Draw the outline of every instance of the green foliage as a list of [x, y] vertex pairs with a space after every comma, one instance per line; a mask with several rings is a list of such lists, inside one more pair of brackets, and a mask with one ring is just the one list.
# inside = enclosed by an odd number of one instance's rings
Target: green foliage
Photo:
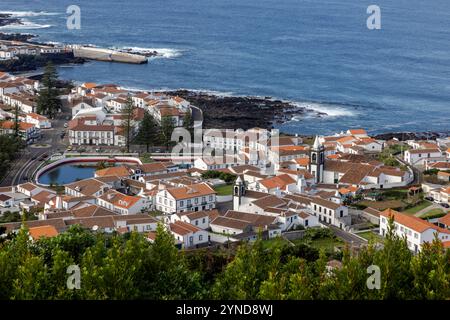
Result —
[[[155, 243], [150, 243], [140, 234], [132, 232], [126, 236], [97, 234], [75, 225], [57, 237], [31, 242], [24, 226], [17, 235], [0, 243], [0, 299], [419, 299], [450, 299], [450, 251], [445, 251], [442, 244], [437, 238], [431, 244], [425, 244], [420, 254], [414, 255], [407, 248], [406, 239], [397, 237], [393, 229], [393, 221], [389, 220], [387, 236], [381, 249], [371, 242], [356, 253], [345, 247], [341, 256], [332, 257], [323, 250], [317, 250], [305, 244], [292, 246], [285, 241], [276, 241], [268, 248], [264, 247], [262, 240], [241, 244], [236, 251], [232, 249], [181, 251], [176, 248], [173, 236], [167, 232], [162, 224], [158, 225]], [[81, 289], [69, 290], [66, 285], [67, 277], [67, 267], [77, 263], [81, 272]], [[367, 268], [373, 265], [380, 267], [380, 289], [369, 289]], [[304, 237], [315, 240], [330, 236], [328, 229], [309, 229]], [[329, 269], [328, 262], [330, 258], [341, 260], [341, 267]]]
[[163, 116], [161, 120], [161, 124], [160, 137], [162, 144], [163, 144], [167, 147], [169, 147], [172, 143], [171, 138], [173, 130], [174, 132], [175, 127], [174, 120], [169, 116]]
[[422, 174], [427, 175], [437, 175], [439, 171], [439, 169], [429, 169], [422, 172], [424, 173]]
[[13, 161], [16, 157], [18, 152], [24, 147], [24, 141], [19, 137], [15, 137], [11, 135], [0, 135], [0, 182], [4, 178]]
[[122, 111], [124, 117], [121, 124], [121, 129], [122, 127], [124, 138], [125, 136], [126, 150], [128, 152], [130, 152], [130, 148], [131, 142], [133, 138], [135, 121], [135, 112], [136, 108], [133, 103], [131, 96], [129, 96], [128, 95], [126, 104]]
[[205, 179], [220, 179], [224, 181], [228, 184], [234, 183], [237, 177], [234, 175], [229, 173], [218, 171], [213, 170], [209, 170], [203, 173], [202, 174], [202, 178]]
[[44, 75], [41, 82], [42, 84], [42, 88], [39, 92], [39, 95], [37, 101], [37, 113], [46, 115], [51, 118], [54, 118], [56, 114], [60, 111], [62, 106], [61, 101], [59, 97], [59, 90], [57, 87], [58, 79], [58, 75], [56, 69], [50, 61], [45, 68]]
[[154, 119], [149, 112], [146, 112], [143, 119], [140, 123], [138, 133], [135, 139], [135, 142], [142, 145], [146, 145], [147, 151], [149, 153], [149, 147], [155, 145], [159, 142], [160, 134], [160, 129], [157, 123]]

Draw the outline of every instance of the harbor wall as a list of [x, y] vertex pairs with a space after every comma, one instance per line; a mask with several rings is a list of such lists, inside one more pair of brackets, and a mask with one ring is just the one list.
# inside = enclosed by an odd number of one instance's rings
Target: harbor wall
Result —
[[102, 61], [116, 62], [136, 64], [143, 64], [149, 62], [146, 56], [140, 55], [127, 53], [113, 50], [98, 48], [80, 47], [76, 47], [78, 48], [73, 48], [73, 52], [75, 57]]

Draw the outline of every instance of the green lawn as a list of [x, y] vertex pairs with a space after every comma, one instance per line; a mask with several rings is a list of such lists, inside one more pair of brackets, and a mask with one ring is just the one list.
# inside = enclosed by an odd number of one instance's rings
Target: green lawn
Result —
[[222, 196], [231, 195], [233, 191], [233, 185], [231, 184], [229, 185], [224, 185], [216, 187], [214, 187], [214, 189], [217, 193], [217, 195]]
[[378, 234], [375, 233], [371, 231], [367, 231], [365, 232], [357, 233], [357, 235], [369, 241], [371, 240], [375, 240], [377, 242], [382, 242], [382, 237]]
[[357, 203], [359, 204], [367, 207], [371, 207], [377, 209], [381, 211], [387, 209], [387, 208], [396, 209], [404, 207], [406, 205], [403, 201], [399, 200], [394, 200], [376, 201], [364, 200]]
[[344, 242], [336, 238], [337, 239], [329, 238], [319, 238], [321, 239], [316, 239], [309, 242], [302, 239], [298, 239], [291, 241], [296, 245], [300, 244], [309, 243], [311, 247], [321, 250], [323, 248], [328, 251], [334, 251], [335, 246], [336, 247], [343, 247], [344, 243]]
[[289, 244], [287, 243], [289, 242], [280, 237], [278, 237], [276, 238], [270, 239], [262, 241], [262, 246], [263, 244], [264, 249], [271, 249], [276, 246], [281, 246]]
[[425, 219], [432, 218], [436, 218], [441, 217], [447, 214], [445, 212], [444, 210], [439, 208], [434, 208], [436, 209], [433, 209], [420, 216], [420, 218]]
[[414, 207], [408, 209], [403, 212], [408, 213], [414, 214], [432, 205], [433, 204], [429, 201], [427, 201], [425, 200], [418, 205]]

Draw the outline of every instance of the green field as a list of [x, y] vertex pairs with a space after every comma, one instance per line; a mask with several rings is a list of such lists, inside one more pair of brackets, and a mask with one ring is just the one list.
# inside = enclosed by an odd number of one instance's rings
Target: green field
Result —
[[224, 185], [216, 187], [214, 187], [214, 189], [217, 193], [217, 195], [222, 196], [231, 195], [233, 191], [233, 185], [229, 184], [231, 185]]
[[374, 240], [377, 242], [382, 242], [382, 237], [378, 234], [375, 233], [371, 231], [365, 231], [367, 232], [357, 233], [357, 235], [369, 241]]
[[335, 246], [336, 247], [342, 247], [344, 246], [344, 242], [338, 239], [328, 238], [322, 238], [313, 240], [309, 241], [305, 241], [304, 239], [297, 239], [292, 241], [293, 243], [297, 245], [302, 244], [308, 244], [312, 247], [320, 250], [322, 248], [328, 251], [334, 251]]
[[420, 218], [425, 219], [432, 218], [436, 218], [441, 217], [447, 214], [446, 213], [443, 209], [442, 209], [437, 208], [433, 209], [420, 216]]
[[414, 214], [432, 205], [432, 203], [428, 201], [423, 201], [418, 205], [414, 207], [407, 209], [403, 212], [408, 213]]

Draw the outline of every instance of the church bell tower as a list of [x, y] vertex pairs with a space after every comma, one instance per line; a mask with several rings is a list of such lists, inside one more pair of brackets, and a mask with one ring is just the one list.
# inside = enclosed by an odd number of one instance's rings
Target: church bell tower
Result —
[[316, 135], [314, 143], [311, 149], [310, 150], [310, 163], [309, 168], [310, 172], [314, 177], [314, 182], [317, 183], [322, 183], [323, 181], [323, 176], [325, 157], [325, 149], [323, 145], [319, 142], [319, 137], [317, 136]]
[[233, 187], [233, 210], [238, 211], [241, 204], [242, 198], [245, 194], [245, 185], [240, 176], [238, 176]]

